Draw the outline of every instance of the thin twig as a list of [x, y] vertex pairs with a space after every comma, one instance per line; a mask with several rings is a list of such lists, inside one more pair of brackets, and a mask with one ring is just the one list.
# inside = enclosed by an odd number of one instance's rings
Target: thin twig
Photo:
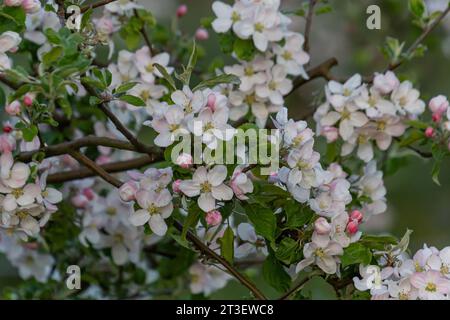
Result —
[[299, 290], [309, 281], [315, 276], [319, 275], [318, 274], [312, 273], [303, 279], [297, 284], [291, 288], [291, 289], [281, 296], [278, 300], [285, 300], [289, 298], [290, 296], [294, 294]]
[[317, 2], [317, 0], [309, 0], [309, 5], [308, 12], [306, 20], [305, 33], [304, 39], [305, 39], [304, 45], [304, 49], [308, 54], [310, 50], [310, 42], [311, 30], [314, 13], [314, 8]]
[[[250, 281], [235, 268], [225, 259], [219, 255], [202, 242], [199, 238], [195, 236], [192, 232], [188, 231], [186, 237], [189, 241], [193, 243], [196, 248], [201, 252], [216, 260], [222, 265], [237, 279], [252, 292], [257, 299], [262, 300], [267, 300], [264, 294]], [[177, 221], [174, 221], [174, 226], [177, 230], [181, 232], [183, 231], [183, 227], [181, 223]]]
[[[149, 49], [150, 56], [154, 56], [152, 55], [154, 54], [151, 42], [147, 32], [145, 28], [145, 23], [140, 30], [140, 32], [146, 44]], [[138, 18], [139, 18], [139, 14], [137, 10], [135, 8], [134, 11], [134, 15]]]
[[[138, 169], [147, 166], [156, 162], [163, 159], [160, 157], [150, 157], [147, 155], [135, 159], [111, 163], [105, 164], [100, 166], [103, 170], [109, 173], [113, 173], [122, 172], [134, 169]], [[96, 173], [87, 168], [81, 168], [77, 170], [67, 171], [52, 174], [47, 177], [47, 181], [49, 184], [62, 183], [96, 176]]]
[[118, 0], [103, 0], [90, 5], [87, 5], [81, 8], [81, 13], [85, 13], [87, 11], [92, 8], [93, 9], [104, 6]]
[[119, 188], [123, 183], [119, 180], [111, 175], [100, 166], [86, 156], [80, 152], [76, 150], [69, 150], [69, 154], [81, 164], [88, 168], [102, 178], [107, 182], [116, 187]]
[[[85, 137], [72, 141], [53, 145], [33, 151], [23, 152], [17, 155], [16, 160], [23, 162], [27, 162], [31, 161], [34, 155], [39, 152], [44, 152], [46, 158], [56, 156], [67, 154], [69, 149], [79, 149], [83, 147], [96, 146], [100, 146], [109, 147], [122, 150], [137, 151], [133, 145], [127, 141], [119, 140], [106, 137], [98, 137], [90, 135]], [[148, 152], [155, 152], [155, 154], [162, 153], [150, 147], [149, 148]]]

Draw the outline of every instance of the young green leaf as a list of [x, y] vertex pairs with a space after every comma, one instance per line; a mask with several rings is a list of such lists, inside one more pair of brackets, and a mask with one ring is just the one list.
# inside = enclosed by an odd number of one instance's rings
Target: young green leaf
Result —
[[195, 87], [194, 87], [193, 91], [200, 90], [207, 88], [210, 88], [216, 86], [220, 84], [230, 84], [239, 85], [241, 82], [239, 78], [237, 76], [229, 74], [223, 74], [201, 82]]
[[146, 106], [146, 104], [141, 98], [131, 95], [124, 95], [119, 97], [119, 100], [126, 102], [134, 106], [141, 107]]
[[221, 248], [221, 254], [229, 263], [233, 263], [234, 253], [234, 235], [233, 230], [231, 227], [227, 227], [223, 235], [218, 241], [220, 242]]
[[156, 67], [163, 77], [168, 83], [171, 86], [172, 90], [177, 90], [174, 80], [169, 74], [165, 68], [165, 67], [159, 64], [156, 63], [152, 66]]

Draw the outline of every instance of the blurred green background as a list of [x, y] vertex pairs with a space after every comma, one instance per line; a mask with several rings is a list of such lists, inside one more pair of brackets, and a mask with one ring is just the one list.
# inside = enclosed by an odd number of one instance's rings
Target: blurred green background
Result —
[[[314, 18], [311, 40], [312, 67], [330, 57], [336, 57], [340, 64], [332, 70], [339, 77], [347, 77], [357, 72], [366, 75], [383, 70], [387, 63], [380, 51], [386, 36], [394, 37], [406, 42], [406, 46], [410, 45], [421, 32], [417, 27], [413, 25], [407, 7], [407, 1], [389, 0], [370, 1], [362, 0], [329, 0], [333, 12], [320, 15]], [[430, 175], [432, 164], [413, 155], [407, 158], [405, 166], [391, 176], [386, 177], [385, 181], [388, 192], [388, 212], [372, 219], [366, 227], [371, 233], [391, 233], [399, 237], [409, 228], [413, 230], [410, 247], [413, 252], [424, 244], [442, 247], [450, 244], [450, 163], [448, 159], [443, 164], [440, 178], [441, 188], [433, 183]], [[439, 94], [450, 96], [449, 68], [450, 62], [450, 21], [448, 17], [442, 26], [430, 35], [425, 42], [429, 49], [425, 57], [417, 59], [402, 66], [397, 73], [400, 77], [406, 77], [414, 82], [415, 86], [420, 89], [424, 100]], [[182, 3], [188, 5], [189, 12], [180, 22], [181, 29], [187, 34], [193, 35], [200, 24], [200, 18], [212, 16], [211, 0], [190, 0], [186, 1], [166, 0], [146, 0], [139, 2], [150, 9], [160, 22], [169, 25], [178, 5]], [[316, 80], [302, 88], [288, 100], [287, 105], [293, 117], [308, 113], [308, 108], [313, 105], [313, 98], [322, 92], [324, 80]], [[380, 5], [382, 17], [382, 30], [367, 30], [366, 25], [366, 7], [371, 4]], [[3, 286], [18, 282], [16, 271], [0, 256], [0, 290]], [[206, 65], [220, 54], [216, 36], [210, 31], [210, 39], [201, 43], [208, 54], [198, 62]], [[214, 298], [244, 297], [248, 292], [233, 281], [229, 286], [215, 294]], [[311, 283], [306, 287], [323, 288], [312, 293], [312, 298], [324, 298], [329, 297], [326, 285], [320, 283]], [[295, 0], [282, 0], [282, 9], [287, 12], [298, 9], [303, 1]], [[292, 29], [303, 32], [305, 19], [291, 14], [293, 20]], [[261, 288], [270, 293], [270, 288]]]

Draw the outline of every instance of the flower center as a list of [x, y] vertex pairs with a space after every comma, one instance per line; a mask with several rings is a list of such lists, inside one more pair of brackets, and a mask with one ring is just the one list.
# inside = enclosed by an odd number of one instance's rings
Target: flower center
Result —
[[145, 90], [141, 92], [140, 97], [141, 95], [142, 100], [147, 101], [150, 97], [150, 92], [147, 90]]
[[322, 248], [317, 248], [314, 253], [317, 257], [322, 258], [326, 255], [325, 254]]
[[441, 273], [445, 275], [449, 273], [450, 273], [450, 269], [448, 265], [442, 265], [440, 271]]
[[346, 88], [345, 90], [344, 88], [343, 94], [344, 96], [349, 97], [351, 95], [352, 91], [350, 89]]
[[399, 102], [400, 106], [404, 107], [407, 103], [407, 98], [405, 97], [401, 97], [399, 100]]
[[351, 115], [351, 113], [346, 109], [344, 109], [341, 114], [341, 118], [344, 120], [345, 119], [349, 119]]
[[304, 139], [303, 140], [303, 136], [299, 135], [295, 137], [292, 141], [294, 146], [298, 146], [302, 143]]
[[22, 196], [24, 193], [22, 189], [13, 189], [11, 192], [11, 193], [16, 199]]
[[214, 129], [214, 125], [210, 122], [207, 122], [209, 123], [206, 123], [204, 127], [204, 131], [205, 131], [209, 130]]
[[363, 144], [367, 143], [368, 140], [366, 136], [360, 135], [358, 138], [358, 142], [359, 144]]
[[200, 187], [201, 187], [201, 191], [204, 193], [208, 193], [211, 192], [211, 187], [212, 187], [210, 183], [209, 182], [206, 182], [202, 183]]
[[124, 238], [122, 234], [115, 234], [114, 237], [115, 241], [118, 242], [123, 242]]
[[240, 20], [240, 15], [235, 11], [233, 11], [231, 18], [231, 19], [234, 23]]
[[145, 68], [145, 69], [147, 72], [152, 73], [154, 71], [154, 67], [153, 64], [149, 63], [151, 64], [148, 64]]
[[264, 30], [264, 25], [258, 22], [258, 23], [255, 24], [254, 27], [257, 32], [263, 32]]
[[26, 211], [20, 211], [15, 214], [21, 219], [21, 220], [27, 217], [28, 215]]
[[180, 128], [180, 125], [178, 124], [170, 124], [169, 127], [169, 129], [171, 132], [175, 131]]
[[270, 81], [268, 85], [269, 89], [273, 91], [277, 89], [277, 83], [274, 81]]
[[286, 60], [292, 60], [292, 58], [293, 56], [291, 52], [287, 51], [285, 51], [282, 55], [282, 57]]
[[147, 210], [148, 210], [149, 214], [152, 215], [157, 214], [159, 211], [159, 209], [155, 206], [153, 204], [149, 206]]
[[254, 69], [251, 67], [245, 67], [244, 70], [244, 74], [247, 76], [252, 76], [254, 73]]
[[381, 121], [377, 123], [377, 129], [380, 131], [384, 131], [386, 127], [386, 123], [383, 121]]
[[106, 213], [111, 216], [113, 216], [117, 213], [117, 209], [114, 207], [109, 207], [106, 209]]
[[425, 289], [426, 291], [431, 292], [436, 292], [437, 289], [436, 284], [429, 282], [431, 283], [428, 283]]
[[245, 99], [245, 100], [248, 105], [252, 105], [255, 101], [255, 96], [253, 95], [247, 95]]

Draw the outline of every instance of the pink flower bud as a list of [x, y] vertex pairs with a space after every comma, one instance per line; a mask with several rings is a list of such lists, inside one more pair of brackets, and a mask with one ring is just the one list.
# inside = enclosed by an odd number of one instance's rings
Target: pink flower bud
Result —
[[396, 76], [392, 71], [389, 71], [384, 74], [376, 74], [375, 78], [374, 79], [374, 87], [380, 92], [384, 94], [387, 94], [391, 92], [397, 88], [400, 84], [399, 80]]
[[430, 110], [434, 113], [439, 113], [441, 114], [447, 111], [448, 106], [449, 108], [449, 103], [446, 97], [442, 95], [440, 95], [430, 100], [429, 105]]
[[321, 217], [319, 217], [314, 223], [314, 229], [316, 233], [320, 235], [324, 235], [328, 234], [331, 230], [331, 226], [325, 218]]
[[28, 13], [34, 13], [38, 12], [41, 8], [41, 4], [39, 0], [23, 0], [22, 2], [22, 6], [24, 10]]
[[356, 220], [352, 220], [347, 224], [346, 231], [351, 235], [355, 234], [358, 230], [358, 225], [359, 225], [357, 221]]
[[71, 202], [74, 206], [78, 208], [82, 208], [86, 207], [89, 202], [89, 200], [84, 195], [80, 194], [71, 198]]
[[208, 107], [213, 111], [215, 110], [216, 96], [214, 93], [212, 93], [208, 95], [207, 104]]
[[28, 107], [32, 105], [33, 104], [33, 100], [34, 100], [32, 96], [30, 94], [26, 94], [23, 99], [24, 104]]
[[121, 199], [125, 202], [127, 202], [131, 201], [135, 199], [135, 195], [138, 189], [138, 186], [136, 182], [134, 181], [129, 181], [125, 183], [119, 188], [119, 195]]
[[180, 185], [182, 181], [183, 180], [179, 179], [175, 181], [174, 181], [172, 185], [172, 188], [173, 192], [177, 193], [181, 193]]
[[214, 210], [207, 213], [205, 219], [208, 225], [211, 226], [215, 226], [221, 223], [222, 219], [221, 213], [219, 211], [215, 210]]
[[19, 6], [21, 5], [23, 0], [5, 0], [4, 2], [5, 6], [12, 7]]
[[442, 117], [442, 113], [436, 112], [432, 114], [432, 118], [433, 122], [438, 123], [441, 121]]
[[84, 190], [83, 188], [82, 194], [89, 200], [93, 200], [95, 197], [95, 192], [90, 188], [85, 188]]
[[10, 103], [10, 104], [5, 106], [5, 112], [12, 116], [18, 115], [21, 111], [21, 105], [19, 101], [16, 100]]
[[195, 38], [198, 40], [203, 41], [208, 39], [209, 38], [209, 34], [207, 30], [203, 28], [198, 28], [195, 34]]
[[5, 133], [9, 133], [12, 132], [13, 129], [12, 126], [11, 126], [7, 124], [7, 126], [6, 124], [3, 128], [3, 132]]
[[176, 12], [177, 17], [180, 18], [187, 14], [188, 9], [186, 5], [184, 4], [183, 4], [179, 6]]
[[193, 159], [191, 155], [186, 153], [183, 153], [179, 155], [176, 161], [176, 164], [185, 169], [187, 169], [191, 167], [193, 163]]
[[350, 219], [352, 220], [356, 220], [358, 223], [362, 223], [361, 222], [363, 218], [363, 214], [358, 210], [353, 210], [350, 215]]
[[434, 134], [434, 129], [432, 127], [428, 127], [425, 131], [425, 136], [428, 138], [432, 138]]
[[338, 130], [337, 128], [329, 126], [326, 126], [322, 128], [322, 135], [326, 138], [328, 143], [331, 143], [337, 140], [339, 135]]

